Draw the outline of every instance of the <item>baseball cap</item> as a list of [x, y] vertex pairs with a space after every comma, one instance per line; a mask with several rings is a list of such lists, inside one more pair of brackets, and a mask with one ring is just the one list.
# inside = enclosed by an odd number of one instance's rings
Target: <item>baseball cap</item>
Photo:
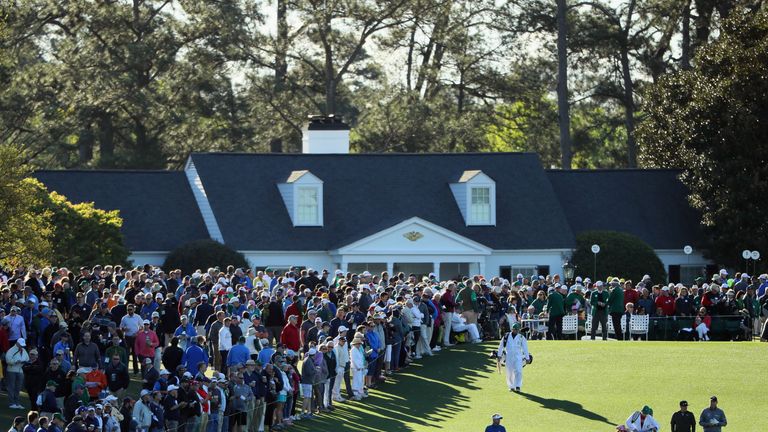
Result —
[[180, 388], [177, 386], [172, 384], [168, 386], [167, 391], [170, 391], [177, 390]]
[[144, 389], [140, 392], [140, 396], [142, 397], [148, 395], [152, 394], [151, 393], [149, 390], [145, 389]]
[[24, 338], [21, 338], [17, 339], [17, 342], [20, 346], [25, 347], [26, 347], [26, 343]]
[[492, 420], [499, 420], [504, 418], [499, 414], [497, 413], [492, 415]]
[[716, 401], [718, 401], [717, 397], [713, 395], [713, 396], [710, 397], [710, 401], [718, 402]]
[[679, 405], [682, 406], [688, 406], [688, 402], [684, 400], [683, 400], [681, 401], [680, 401]]

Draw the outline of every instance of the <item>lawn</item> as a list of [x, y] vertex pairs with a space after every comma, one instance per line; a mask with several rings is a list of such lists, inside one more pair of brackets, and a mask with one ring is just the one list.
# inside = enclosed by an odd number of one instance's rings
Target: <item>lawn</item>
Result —
[[493, 344], [457, 347], [426, 360], [421, 366], [412, 367], [361, 402], [341, 404], [333, 414], [316, 420], [299, 422], [290, 430], [303, 431], [428, 431], [442, 429], [448, 431], [482, 431], [494, 412], [502, 413], [507, 430], [536, 432], [557, 431], [593, 432], [611, 431], [634, 411], [647, 404], [654, 409], [655, 416], [665, 430], [669, 430], [669, 420], [682, 398], [688, 400], [696, 417], [709, 402], [709, 395], [717, 395], [730, 423], [725, 430], [742, 432], [763, 431], [764, 386], [768, 381], [768, 345], [756, 343], [606, 342], [551, 342], [532, 341], [529, 348], [535, 356], [535, 363], [525, 368], [523, 395], [508, 392], [503, 377], [486, 357]]
[[[559, 431], [588, 432], [611, 431], [634, 411], [647, 404], [651, 406], [664, 430], [669, 430], [669, 420], [680, 399], [686, 399], [697, 418], [712, 394], [717, 395], [729, 421], [726, 431], [739, 432], [763, 431], [764, 386], [768, 381], [768, 345], [759, 343], [605, 342], [572, 341], [552, 342], [532, 341], [529, 348], [535, 356], [535, 363], [526, 367], [523, 391], [520, 395], [508, 392], [504, 380], [486, 355], [496, 344], [466, 345], [452, 348], [409, 368], [376, 390], [365, 401], [339, 404], [333, 414], [321, 416], [315, 420], [298, 422], [289, 430], [310, 432], [379, 431], [483, 431], [493, 413], [502, 413], [507, 430], [536, 432]], [[12, 416], [24, 413], [7, 409], [7, 398], [3, 396], [0, 421], [9, 426]]]

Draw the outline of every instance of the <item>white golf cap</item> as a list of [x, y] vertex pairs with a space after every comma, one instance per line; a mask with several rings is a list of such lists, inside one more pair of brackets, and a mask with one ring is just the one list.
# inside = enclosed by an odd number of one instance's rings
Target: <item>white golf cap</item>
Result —
[[24, 338], [21, 338], [17, 339], [17, 342], [20, 346], [25, 347], [26, 347], [26, 343]]
[[338, 332], [348, 331], [348, 328], [347, 327], [343, 325], [338, 328]]
[[492, 419], [493, 420], [499, 420], [504, 418], [501, 415], [497, 413], [498, 414], [493, 414]]
[[177, 390], [180, 388], [177, 386], [172, 384], [168, 386], [167, 391], [170, 391]]

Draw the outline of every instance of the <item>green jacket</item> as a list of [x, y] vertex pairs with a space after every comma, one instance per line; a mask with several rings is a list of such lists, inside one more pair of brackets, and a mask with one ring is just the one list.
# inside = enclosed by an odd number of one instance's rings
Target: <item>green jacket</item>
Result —
[[458, 303], [460, 304], [463, 311], [470, 311], [479, 312], [479, 306], [477, 302], [477, 295], [472, 288], [468, 287], [463, 287], [458, 293]]
[[542, 312], [545, 305], [546, 305], [546, 301], [536, 298], [531, 304], [534, 308], [537, 315]]
[[625, 311], [624, 302], [624, 292], [620, 284], [611, 289], [608, 298], [608, 303], [609, 313], [622, 313]]
[[547, 302], [547, 311], [550, 317], [557, 317], [565, 315], [564, 303], [564, 299], [562, 295], [556, 291], [551, 293], [548, 297]]
[[583, 310], [586, 306], [586, 302], [584, 296], [574, 291], [568, 294], [565, 300], [565, 309], [567, 312], [571, 312], [574, 304], [578, 301], [580, 304], [579, 308]]
[[[595, 290], [597, 291], [593, 291], [590, 297], [590, 303], [592, 307], [592, 315], [596, 314], [598, 310], [598, 302], [608, 303], [609, 295], [608, 291], [603, 290], [602, 292]], [[602, 310], [605, 311], [605, 309]]]

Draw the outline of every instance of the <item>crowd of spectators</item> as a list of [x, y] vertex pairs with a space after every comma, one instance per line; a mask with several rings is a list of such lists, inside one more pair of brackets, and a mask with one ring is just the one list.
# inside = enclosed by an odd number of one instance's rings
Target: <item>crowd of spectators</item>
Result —
[[[647, 276], [637, 283], [609, 277], [607, 283], [578, 278], [570, 287], [557, 276], [507, 279], [477, 276], [438, 281], [433, 273], [420, 279], [414, 275], [360, 274], [292, 268], [282, 273], [228, 267], [194, 271], [190, 276], [147, 265], [131, 269], [118, 266], [79, 268], [76, 273], [65, 268], [17, 269], [0, 273], [0, 345], [3, 381], [10, 408], [30, 411], [13, 425], [16, 432], [119, 432], [123, 431], [252, 432], [287, 429], [295, 422], [331, 413], [337, 403], [365, 400], [369, 391], [411, 363], [460, 342], [475, 343], [500, 336], [512, 325], [526, 319], [546, 320], [547, 328], [542, 337], [561, 339], [563, 316], [574, 313], [597, 324], [635, 314], [693, 318], [692, 336], [703, 341], [709, 337], [700, 327], [709, 325], [712, 315], [738, 317], [751, 332], [766, 312], [768, 276], [754, 278], [738, 273], [733, 281], [723, 270], [707, 285], [653, 284]], [[20, 399], [22, 389], [29, 395], [25, 402]], [[536, 337], [536, 328], [528, 328], [530, 337]]]
[[[763, 341], [768, 339], [768, 328], [764, 325], [768, 312], [768, 274], [752, 277], [745, 273], [737, 273], [730, 279], [727, 270], [721, 270], [707, 282], [698, 277], [693, 284], [687, 286], [680, 283], [654, 283], [647, 274], [638, 282], [610, 276], [604, 282], [578, 277], [570, 284], [561, 281], [560, 276], [534, 276], [527, 278], [520, 274], [510, 283], [493, 279], [483, 289], [490, 331], [522, 321], [528, 328], [530, 338], [562, 339], [562, 319], [567, 315], [578, 315], [581, 332], [593, 338], [598, 330], [607, 338], [608, 320], [610, 320], [617, 339], [630, 339], [630, 335], [622, 333], [622, 319], [626, 323], [635, 315], [647, 315], [659, 329], [669, 330], [673, 321], [681, 324], [675, 327], [674, 338], [709, 341], [714, 319], [727, 325], [727, 329], [734, 329], [722, 337], [735, 340], [750, 340], [758, 333]], [[591, 325], [591, 335], [586, 330], [588, 320]], [[545, 331], [538, 331], [539, 325], [535, 322], [541, 322]]]
[[[421, 357], [434, 355], [458, 341], [473, 343], [482, 342], [478, 321], [485, 282], [482, 276], [439, 282], [433, 274], [418, 280], [415, 275], [357, 274], [294, 268], [280, 274], [270, 269], [211, 268], [188, 275], [147, 265], [132, 269], [108, 266], [79, 269], [76, 273], [65, 268], [17, 269], [0, 273], [0, 349], [3, 361], [3, 383], [11, 409], [30, 411], [18, 424], [27, 432], [73, 432], [160, 431], [219, 432], [229, 429], [240, 432], [286, 429], [296, 422], [332, 412], [336, 403], [368, 398], [368, 391]], [[29, 400], [21, 401], [20, 391], [25, 390]]]

